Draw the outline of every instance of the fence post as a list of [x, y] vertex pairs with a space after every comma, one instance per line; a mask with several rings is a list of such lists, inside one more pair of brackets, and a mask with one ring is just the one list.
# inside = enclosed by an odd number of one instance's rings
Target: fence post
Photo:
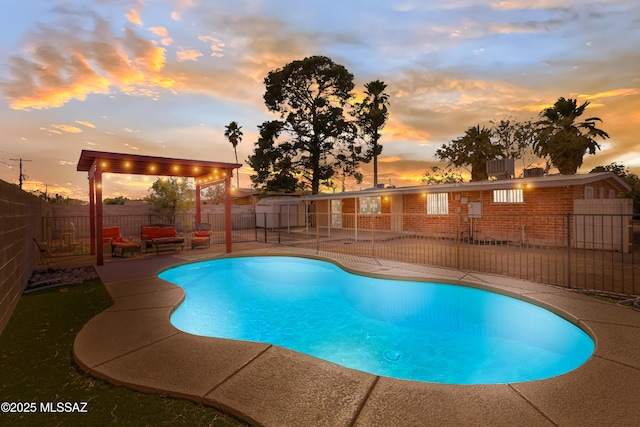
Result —
[[280, 206], [278, 214], [278, 244], [281, 244], [281, 221], [281, 213], [282, 215], [281, 209], [282, 211], [281, 206]]
[[567, 213], [567, 263], [568, 273], [567, 277], [568, 281], [568, 289], [572, 288], [571, 281], [571, 213]]
[[264, 242], [267, 243], [267, 213], [266, 211], [263, 213], [264, 217]]
[[253, 218], [254, 236], [255, 239], [253, 240], [256, 242], [258, 241], [257, 218], [257, 213], [254, 212]]
[[371, 256], [375, 258], [375, 249], [374, 222], [374, 215], [372, 212], [369, 217], [370, 221], [371, 233]]
[[461, 246], [460, 242], [461, 238], [460, 229], [460, 215], [461, 215], [460, 211], [457, 211], [456, 218], [456, 269], [460, 270], [460, 252]]
[[318, 210], [314, 212], [314, 213], [316, 233], [315, 242], [315, 247], [316, 253], [318, 253], [320, 248], [320, 244], [319, 223], [319, 218], [320, 220], [319, 214], [320, 216], [319, 210]]

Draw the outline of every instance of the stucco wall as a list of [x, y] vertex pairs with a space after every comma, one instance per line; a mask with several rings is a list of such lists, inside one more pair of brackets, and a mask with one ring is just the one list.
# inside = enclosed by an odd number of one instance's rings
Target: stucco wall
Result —
[[16, 186], [0, 180], [0, 332], [4, 329], [35, 267], [38, 254], [33, 238], [42, 239], [41, 218], [51, 213], [50, 206], [34, 196], [21, 190]]

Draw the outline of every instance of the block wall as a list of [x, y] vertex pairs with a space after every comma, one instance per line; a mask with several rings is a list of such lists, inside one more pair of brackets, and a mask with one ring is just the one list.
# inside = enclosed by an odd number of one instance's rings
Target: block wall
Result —
[[0, 180], [0, 333], [4, 328], [9, 320], [28, 281], [35, 267], [38, 254], [33, 238], [41, 239], [41, 218], [51, 214], [50, 207], [35, 196], [21, 190], [16, 186]]

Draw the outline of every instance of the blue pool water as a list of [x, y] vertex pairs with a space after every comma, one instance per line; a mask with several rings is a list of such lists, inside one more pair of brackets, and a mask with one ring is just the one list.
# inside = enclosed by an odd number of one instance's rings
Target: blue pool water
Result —
[[303, 258], [271, 256], [227, 258], [185, 265], [164, 271], [158, 277], [185, 288], [186, 299], [171, 316], [172, 325], [183, 331], [198, 335], [268, 343], [311, 355], [347, 367], [378, 375], [411, 380], [456, 384], [487, 384], [519, 382], [553, 377], [575, 369], [586, 361], [594, 351], [594, 343], [586, 333], [571, 323], [540, 307], [509, 297], [473, 288], [435, 283], [378, 279], [351, 274], [329, 262]]

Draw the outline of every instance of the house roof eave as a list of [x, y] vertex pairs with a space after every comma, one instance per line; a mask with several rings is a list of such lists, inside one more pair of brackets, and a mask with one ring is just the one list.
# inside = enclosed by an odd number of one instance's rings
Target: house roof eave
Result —
[[541, 177], [520, 178], [488, 181], [468, 182], [449, 184], [440, 184], [380, 189], [376, 188], [354, 191], [326, 194], [319, 194], [303, 197], [303, 200], [313, 201], [318, 200], [329, 200], [375, 196], [403, 195], [424, 193], [474, 191], [525, 188], [549, 188], [588, 184], [602, 180], [608, 180], [621, 191], [630, 191], [631, 189], [628, 184], [615, 174], [611, 172], [594, 173], [577, 175], [556, 175]]

